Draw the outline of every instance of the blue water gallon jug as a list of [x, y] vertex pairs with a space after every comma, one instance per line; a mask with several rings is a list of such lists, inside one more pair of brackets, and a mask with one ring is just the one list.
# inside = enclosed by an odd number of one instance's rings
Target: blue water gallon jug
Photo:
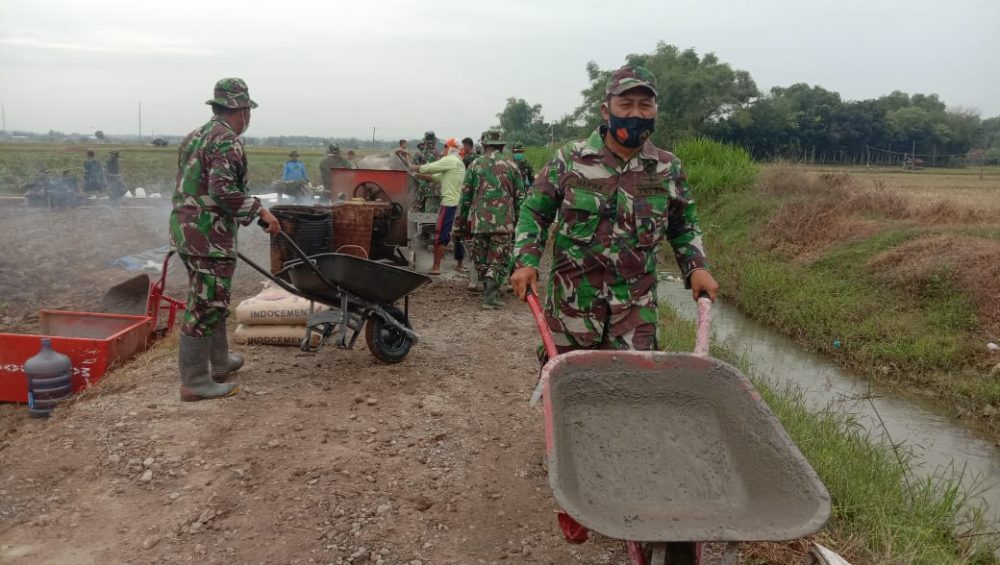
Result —
[[42, 338], [40, 352], [26, 361], [24, 366], [28, 387], [28, 405], [29, 413], [32, 417], [47, 418], [58, 403], [69, 399], [72, 394], [72, 364], [69, 357], [52, 349], [51, 338]]

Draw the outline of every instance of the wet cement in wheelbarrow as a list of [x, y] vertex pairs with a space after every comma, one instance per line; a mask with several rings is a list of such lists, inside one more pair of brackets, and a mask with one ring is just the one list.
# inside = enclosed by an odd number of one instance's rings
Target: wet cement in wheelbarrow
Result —
[[562, 378], [555, 379], [552, 387], [555, 451], [550, 466], [550, 480], [560, 504], [583, 524], [609, 537], [646, 541], [725, 540], [775, 540], [796, 538], [820, 528], [829, 510], [829, 497], [770, 412], [750, 397], [750, 391], [740, 387], [738, 370], [718, 363], [710, 368], [671, 367], [666, 379], [663, 368], [639, 369], [570, 367]]

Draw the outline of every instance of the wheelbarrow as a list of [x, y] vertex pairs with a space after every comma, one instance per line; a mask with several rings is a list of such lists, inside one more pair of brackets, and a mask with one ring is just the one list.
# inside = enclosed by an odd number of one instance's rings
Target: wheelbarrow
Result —
[[[322, 253], [309, 256], [283, 231], [278, 234], [298, 258], [286, 262], [278, 272], [273, 274], [242, 254], [238, 257], [273, 282], [290, 293], [329, 306], [329, 310], [314, 313], [307, 318], [306, 332], [300, 347], [305, 351], [315, 352], [335, 336], [336, 346], [342, 349], [352, 349], [364, 328], [367, 346], [374, 357], [386, 363], [396, 363], [403, 360], [420, 337], [413, 331], [409, 318], [409, 294], [430, 281], [429, 277], [397, 266], [341, 253]], [[311, 345], [313, 332], [320, 333], [320, 340], [315, 346]], [[394, 304], [403, 299], [402, 310]]]
[[576, 351], [558, 355], [536, 295], [529, 293], [527, 298], [548, 355], [534, 399], [542, 397], [550, 487], [561, 509], [557, 519], [567, 541], [580, 544], [588, 539], [588, 529], [625, 542], [633, 565], [700, 564], [702, 541], [727, 542], [726, 557], [736, 559], [737, 542], [794, 540], [818, 531], [830, 514], [830, 498], [822, 482], [748, 380], [738, 369], [708, 356], [710, 299], [700, 297], [697, 339], [694, 354], [651, 351]]

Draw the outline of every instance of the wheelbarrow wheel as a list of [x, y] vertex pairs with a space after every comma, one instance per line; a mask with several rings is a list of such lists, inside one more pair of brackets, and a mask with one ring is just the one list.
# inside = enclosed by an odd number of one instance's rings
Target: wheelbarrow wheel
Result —
[[[366, 325], [366, 343], [373, 356], [385, 363], [397, 363], [404, 359], [409, 352], [413, 343], [410, 337], [377, 315], [372, 315]], [[409, 321], [403, 311], [393, 305], [383, 308], [396, 320], [408, 328], [410, 327]]]

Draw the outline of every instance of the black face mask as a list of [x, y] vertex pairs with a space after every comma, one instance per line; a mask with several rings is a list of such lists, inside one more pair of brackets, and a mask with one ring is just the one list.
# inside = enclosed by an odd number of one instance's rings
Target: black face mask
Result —
[[618, 117], [609, 112], [609, 130], [614, 139], [625, 147], [632, 148], [636, 148], [643, 144], [653, 133], [655, 124], [655, 118], [627, 117]]

